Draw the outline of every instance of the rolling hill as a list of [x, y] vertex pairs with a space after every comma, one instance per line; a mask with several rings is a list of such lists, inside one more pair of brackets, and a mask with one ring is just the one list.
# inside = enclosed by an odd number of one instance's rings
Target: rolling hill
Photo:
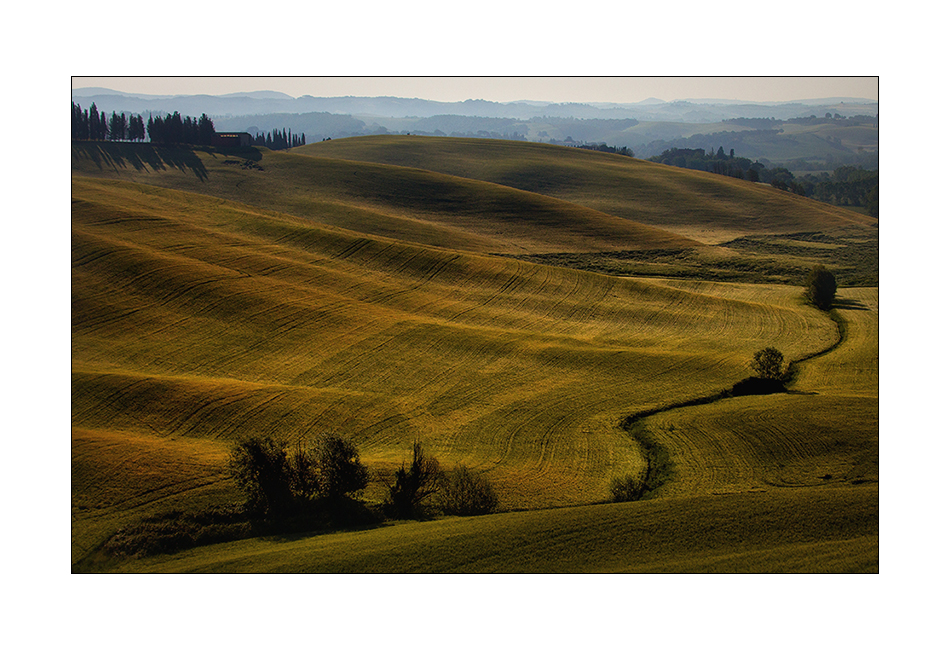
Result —
[[188, 161], [177, 164], [156, 159], [145, 161], [135, 157], [141, 148], [131, 145], [92, 144], [73, 148], [74, 169], [85, 175], [133, 181], [216, 196], [290, 214], [368, 234], [392, 237], [410, 242], [475, 252], [516, 253], [573, 252], [630, 249], [679, 249], [697, 245], [693, 240], [576, 204], [498, 184], [402, 166], [305, 156], [294, 153], [252, 150], [251, 165], [237, 164], [246, 159], [208, 151], [188, 151]]
[[[118, 528], [171, 509], [198, 510], [240, 498], [225, 471], [229, 445], [248, 433], [271, 433], [305, 441], [327, 431], [351, 436], [374, 477], [365, 498], [380, 500], [387, 478], [418, 439], [447, 467], [461, 461], [492, 480], [506, 513], [476, 519], [450, 519], [300, 539], [277, 549], [260, 539], [206, 547], [181, 556], [107, 565], [118, 570], [508, 571], [513, 570], [876, 570], [876, 289], [848, 289], [843, 342], [835, 322], [801, 302], [797, 288], [777, 285], [614, 277], [513, 258], [511, 251], [696, 250], [709, 246], [666, 229], [565, 199], [485, 179], [397, 164], [265, 151], [242, 159], [217, 151], [137, 152], [131, 147], [79, 144], [73, 149], [72, 222], [72, 560], [81, 567]], [[604, 504], [612, 477], [644, 472], [649, 461], [638, 437], [621, 427], [625, 415], [666, 408], [718, 392], [746, 376], [750, 354], [770, 344], [803, 363], [791, 394], [732, 399], [654, 414], [640, 425], [669, 451], [674, 471], [653, 499], [635, 504]], [[670, 169], [631, 161], [616, 174], [662, 178], [674, 194], [651, 202], [657, 210], [668, 199], [693, 210], [695, 186]], [[814, 210], [787, 228], [825, 224], [829, 230], [869, 227], [859, 219]], [[734, 531], [698, 547], [695, 519], [700, 511]], [[558, 565], [552, 526], [592, 553]], [[576, 179], [596, 177], [569, 151], [574, 196], [597, 194]], [[524, 144], [503, 163], [532, 170], [538, 148]], [[709, 178], [727, 205], [743, 206], [742, 196], [726, 179]], [[693, 531], [671, 546], [651, 546], [650, 521], [659, 534]], [[460, 533], [468, 540], [449, 561], [434, 560]], [[742, 524], [762, 516], [762, 522], [797, 520], [787, 530]], [[615, 164], [609, 153], [590, 158], [596, 172]], [[513, 550], [527, 538], [536, 550], [529, 562]], [[477, 549], [488, 531], [497, 531], [497, 550]], [[737, 206], [721, 227], [745, 223]]]
[[740, 236], [818, 231], [828, 234], [865, 233], [877, 226], [875, 219], [754, 183], [664, 166], [622, 156], [545, 144], [475, 139], [370, 136], [363, 138], [349, 138], [310, 144], [294, 150], [303, 155], [404, 166], [496, 183], [550, 196], [639, 223], [661, 228], [714, 245]]
[[661, 500], [500, 514], [476, 518], [449, 518], [436, 521], [398, 525], [343, 535], [299, 535], [291, 538], [247, 540], [152, 558], [125, 566], [125, 570], [182, 573], [195, 572], [430, 573], [616, 573], [723, 573], [746, 572], [864, 573], [877, 571], [877, 489], [865, 487], [808, 493], [800, 491]]

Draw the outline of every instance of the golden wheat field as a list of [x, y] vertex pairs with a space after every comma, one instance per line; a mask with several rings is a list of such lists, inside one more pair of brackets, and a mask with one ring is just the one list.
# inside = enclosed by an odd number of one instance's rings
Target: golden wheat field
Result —
[[[478, 518], [448, 518], [278, 541], [256, 538], [107, 565], [119, 571], [539, 572], [628, 571], [876, 571], [877, 558], [877, 288], [841, 288], [840, 325], [803, 301], [797, 286], [618, 277], [513, 259], [512, 252], [703, 248], [726, 233], [868, 228], [867, 219], [841, 209], [802, 207], [773, 188], [739, 188], [738, 182], [593, 152], [514, 149], [501, 156], [449, 138], [429, 146], [355, 138], [284, 153], [260, 152], [259, 169], [241, 167], [223, 152], [195, 152], [181, 165], [134, 162], [129, 151], [74, 147], [72, 189], [72, 562], [94, 555], [117, 530], [158, 512], [204, 508], [240, 499], [226, 466], [231, 444], [249, 434], [271, 434], [302, 442], [332, 431], [353, 439], [373, 478], [363, 498], [382, 500], [386, 480], [419, 440], [446, 467], [460, 462], [492, 480], [503, 512]], [[768, 345], [801, 362], [788, 394], [732, 398], [679, 409], [676, 405], [716, 394], [748, 376], [751, 354]], [[634, 503], [606, 504], [613, 478], [646, 472], [650, 461], [639, 439], [621, 425], [626, 415], [659, 410], [636, 424], [668, 452], [669, 476], [649, 499]], [[520, 173], [561, 181], [556, 192], [511, 180]], [[618, 166], [613, 189], [600, 200], [602, 170]], [[348, 156], [362, 145], [376, 160]]]

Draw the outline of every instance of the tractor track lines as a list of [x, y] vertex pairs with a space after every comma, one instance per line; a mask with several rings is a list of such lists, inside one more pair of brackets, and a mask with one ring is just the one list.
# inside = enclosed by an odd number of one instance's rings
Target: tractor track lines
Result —
[[[462, 461], [485, 470], [510, 490], [518, 506], [602, 499], [609, 472], [640, 465], [638, 450], [621, 431], [602, 422], [619, 419], [633, 401], [644, 409], [674, 402], [739, 373], [750, 346], [781, 342], [823, 329], [779, 292], [757, 294], [760, 289], [698, 285], [689, 290], [646, 280], [615, 278], [488, 255], [473, 255], [330, 230], [279, 217], [204, 210], [201, 198], [167, 200], [170, 219], [132, 222], [118, 218], [91, 226], [89, 216], [73, 223], [73, 337], [76, 360], [91, 368], [127, 368], [132, 372], [193, 379], [167, 388], [118, 379], [111, 393], [86, 375], [74, 374], [75, 424], [167, 432], [170, 440], [228, 440], [250, 429], [304, 437], [326, 429], [348, 433], [366, 445], [366, 457], [392, 460], [416, 437], [437, 449], [445, 464]], [[776, 446], [777, 458], [814, 453], [807, 448]], [[709, 440], [710, 449], [725, 453], [724, 441]], [[740, 466], [710, 480], [745, 471]], [[760, 445], [781, 435], [770, 431]]]

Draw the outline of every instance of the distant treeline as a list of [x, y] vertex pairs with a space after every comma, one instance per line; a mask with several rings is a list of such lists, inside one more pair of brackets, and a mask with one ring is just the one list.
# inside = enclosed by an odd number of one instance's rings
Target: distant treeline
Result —
[[305, 134], [294, 134], [286, 129], [279, 130], [275, 128], [272, 132], [265, 134], [261, 132], [256, 135], [252, 141], [255, 146], [262, 146], [274, 150], [278, 150], [305, 145], [306, 141]]
[[72, 139], [81, 140], [144, 141], [147, 137], [152, 143], [172, 144], [214, 145], [216, 133], [213, 122], [205, 113], [200, 118], [182, 117], [177, 111], [164, 117], [150, 115], [146, 123], [141, 115], [112, 113], [111, 118], [98, 111], [95, 102], [85, 111], [78, 103], [72, 102]]
[[106, 113], [100, 113], [94, 102], [88, 110], [83, 110], [79, 104], [73, 102], [71, 108], [71, 132], [73, 140], [144, 140], [146, 135], [145, 126], [141, 116], [133, 115], [127, 117], [124, 113], [120, 114], [113, 112], [111, 118], [107, 118]]
[[660, 155], [651, 157], [650, 161], [683, 168], [705, 171], [755, 182], [769, 183], [774, 187], [834, 205], [864, 207], [874, 217], [878, 217], [878, 171], [851, 166], [841, 166], [831, 173], [809, 174], [796, 178], [786, 167], [767, 167], [758, 161], [754, 162], [748, 158], [736, 157], [732, 149], [727, 155], [721, 145], [716, 153], [707, 152], [702, 149], [668, 149]]
[[614, 153], [631, 157], [634, 157], [634, 152], [626, 146], [617, 147], [609, 146], [604, 143], [598, 144], [587, 144], [573, 145], [577, 148], [592, 150], [610, 153]]
[[746, 158], [736, 157], [733, 148], [727, 155], [721, 145], [716, 153], [711, 152], [707, 153], [704, 149], [684, 149], [676, 148], [668, 149], [661, 154], [650, 158], [648, 160], [672, 166], [709, 172], [756, 182], [771, 182], [776, 176], [772, 171], [778, 171], [778, 178], [782, 176], [781, 170], [787, 173], [790, 178], [794, 178], [788, 171], [781, 168], [770, 170], [763, 164]]
[[808, 125], [829, 124], [839, 124], [844, 126], [867, 125], [878, 125], [878, 116], [864, 115], [858, 115], [845, 118], [839, 114], [827, 112], [823, 118], [812, 115], [808, 117], [794, 118], [783, 120], [777, 120], [773, 117], [769, 118], [748, 118], [744, 117], [727, 119], [722, 120], [723, 123], [745, 126], [757, 129], [779, 129], [783, 123]]
[[164, 117], [148, 117], [147, 130], [150, 141], [154, 143], [169, 144], [214, 145], [216, 133], [212, 120], [204, 113], [198, 120], [187, 116], [183, 119], [177, 111]]
[[[149, 116], [147, 124], [141, 115], [112, 113], [111, 118], [100, 112], [94, 102], [86, 111], [78, 104], [72, 101], [72, 140], [144, 141], [147, 137], [150, 142], [163, 145], [182, 144], [209, 146], [216, 144], [216, 132], [214, 124], [207, 114], [202, 114], [200, 118], [182, 117], [178, 111], [164, 116]], [[305, 134], [294, 134], [286, 129], [275, 129], [269, 134], [260, 133], [252, 140], [253, 144], [275, 150], [288, 148], [306, 144]]]
[[796, 182], [800, 187], [800, 194], [834, 205], [865, 207], [871, 216], [878, 217], [879, 174], [877, 170], [866, 170], [860, 167], [850, 166], [843, 166], [836, 169], [831, 173], [809, 174], [798, 177]]

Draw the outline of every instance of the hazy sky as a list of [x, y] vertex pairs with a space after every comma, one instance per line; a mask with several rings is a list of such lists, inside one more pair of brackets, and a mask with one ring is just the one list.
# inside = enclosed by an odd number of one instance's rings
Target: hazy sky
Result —
[[786, 101], [832, 97], [851, 97], [878, 100], [878, 79], [874, 77], [72, 77], [72, 88], [103, 87], [126, 92], [163, 95], [184, 94], [221, 94], [259, 90], [279, 91], [294, 96], [394, 96], [446, 101], [481, 99], [496, 101], [533, 100], [557, 102], [638, 102], [652, 97], [668, 101], [679, 99], [716, 99], [762, 101]]

